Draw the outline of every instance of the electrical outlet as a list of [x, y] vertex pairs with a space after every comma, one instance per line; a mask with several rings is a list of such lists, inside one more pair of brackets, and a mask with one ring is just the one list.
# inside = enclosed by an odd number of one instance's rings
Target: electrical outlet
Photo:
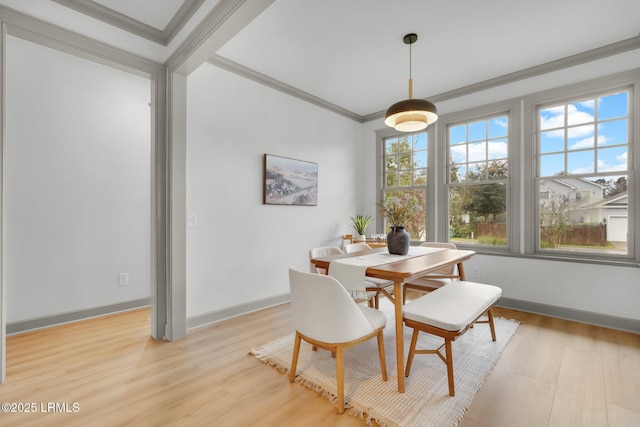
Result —
[[189, 213], [187, 219], [187, 226], [190, 227], [197, 227], [198, 225], [198, 215], [195, 213]]
[[129, 284], [129, 274], [127, 273], [119, 273], [118, 276], [118, 282], [119, 286], [128, 286]]

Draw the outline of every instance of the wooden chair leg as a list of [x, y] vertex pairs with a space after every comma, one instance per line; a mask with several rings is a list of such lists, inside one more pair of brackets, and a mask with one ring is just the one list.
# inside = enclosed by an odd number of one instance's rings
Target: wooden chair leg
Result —
[[419, 331], [420, 330], [414, 329], [413, 331], [411, 343], [405, 370], [405, 377], [408, 377], [410, 373], [413, 357], [414, 359], [415, 352]]
[[376, 292], [375, 294], [374, 301], [374, 305], [375, 309], [379, 309], [379, 292]]
[[453, 364], [451, 340], [445, 338], [446, 360], [447, 370], [448, 376], [448, 380], [449, 392], [450, 396], [455, 396], [454, 381]]
[[403, 286], [402, 293], [402, 302], [404, 306], [406, 303], [407, 286]]
[[295, 382], [295, 376], [296, 372], [299, 353], [301, 342], [301, 338], [300, 334], [296, 331], [294, 346], [292, 359], [289, 377], [290, 382]]
[[345, 410], [344, 405], [344, 373], [343, 354], [343, 350], [341, 346], [336, 349], [336, 367], [337, 389], [337, 397], [338, 413], [343, 414]]
[[386, 362], [384, 346], [384, 340], [382, 330], [377, 335], [379, 354], [382, 376], [383, 381], [387, 381], [387, 375]]
[[492, 339], [494, 341], [496, 341], [496, 336], [494, 324], [494, 320], [492, 311], [492, 307], [490, 307], [487, 312], [488, 320], [490, 328]]

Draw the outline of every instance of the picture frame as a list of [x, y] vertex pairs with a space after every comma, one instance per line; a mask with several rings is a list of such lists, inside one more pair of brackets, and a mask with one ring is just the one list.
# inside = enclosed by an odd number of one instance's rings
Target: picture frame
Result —
[[318, 194], [318, 164], [313, 162], [293, 159], [269, 154], [264, 155], [263, 203], [271, 205], [286, 205], [317, 206]]

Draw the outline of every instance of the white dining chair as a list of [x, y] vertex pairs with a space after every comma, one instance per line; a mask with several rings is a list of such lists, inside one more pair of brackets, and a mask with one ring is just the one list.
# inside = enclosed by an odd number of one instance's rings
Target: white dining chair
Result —
[[[309, 250], [309, 260], [315, 258], [333, 255], [340, 254], [344, 254], [343, 250], [336, 246], [325, 246], [323, 247], [319, 247], [313, 248]], [[327, 274], [326, 270], [317, 267], [312, 263], [310, 261], [310, 272], [320, 274]]]
[[[393, 287], [393, 281], [389, 280], [369, 277], [365, 277], [365, 282], [366, 290], [369, 291], [375, 292], [374, 300], [373, 305], [375, 308], [379, 308], [379, 295], [384, 293], [382, 289]], [[345, 253], [368, 252], [373, 249], [366, 243], [352, 243], [354, 244], [345, 245]], [[391, 289], [387, 290], [391, 294], [393, 293]]]
[[[459, 274], [455, 265], [448, 266], [407, 282], [403, 285], [403, 304], [406, 303], [406, 297], [407, 289], [412, 289], [424, 292], [430, 292], [452, 282], [452, 280], [460, 278]], [[427, 247], [451, 249], [455, 249], [457, 248], [455, 244], [446, 242], [424, 242], [419, 246]]]
[[[314, 258], [339, 254], [344, 254], [343, 250], [335, 246], [326, 246], [324, 247], [317, 247], [309, 250], [309, 260]], [[376, 285], [372, 283], [365, 283], [367, 294], [367, 299], [366, 301], [370, 307], [378, 308], [379, 299], [378, 298], [378, 289], [373, 289]], [[310, 262], [310, 272], [324, 275], [328, 273], [325, 269], [319, 268]], [[359, 300], [356, 302], [364, 302], [364, 298], [363, 300]]]
[[336, 364], [337, 399], [338, 413], [344, 413], [344, 350], [359, 344], [374, 337], [377, 339], [382, 379], [387, 381], [386, 362], [384, 348], [383, 330], [386, 324], [386, 317], [381, 311], [356, 304], [344, 287], [334, 278], [330, 276], [308, 273], [289, 268], [289, 274], [293, 322], [296, 331], [289, 380], [295, 382], [298, 359], [302, 340], [312, 345], [332, 352], [335, 356]]
[[346, 253], [365, 252], [370, 251], [373, 249], [366, 243], [351, 243], [353, 244], [348, 244], [344, 246], [344, 250]]

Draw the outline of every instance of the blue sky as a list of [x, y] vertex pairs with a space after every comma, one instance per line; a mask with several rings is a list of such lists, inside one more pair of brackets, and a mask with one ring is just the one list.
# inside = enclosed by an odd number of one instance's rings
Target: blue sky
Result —
[[606, 172], [621, 172], [627, 170], [628, 138], [628, 94], [624, 92], [546, 108], [540, 111], [540, 140], [539, 151], [541, 155], [540, 176], [552, 176], [561, 172], [573, 174], [586, 174]]

